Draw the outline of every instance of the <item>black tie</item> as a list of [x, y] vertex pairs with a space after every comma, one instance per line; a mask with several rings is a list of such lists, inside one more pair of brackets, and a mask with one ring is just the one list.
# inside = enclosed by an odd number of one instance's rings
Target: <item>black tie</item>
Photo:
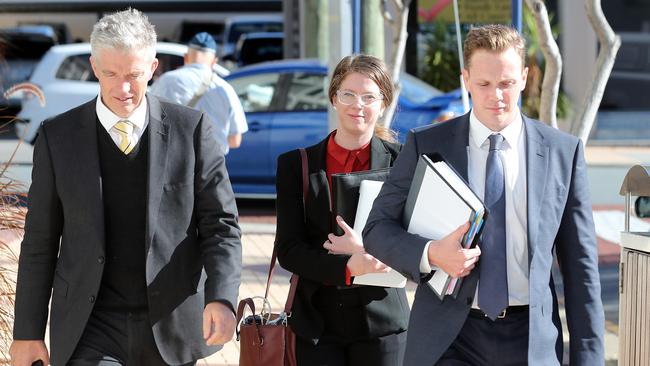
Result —
[[482, 236], [478, 301], [479, 306], [493, 321], [508, 305], [508, 291], [506, 255], [505, 184], [503, 164], [499, 155], [505, 138], [500, 133], [489, 136], [490, 144], [486, 167], [486, 175], [484, 201], [489, 211], [489, 216]]

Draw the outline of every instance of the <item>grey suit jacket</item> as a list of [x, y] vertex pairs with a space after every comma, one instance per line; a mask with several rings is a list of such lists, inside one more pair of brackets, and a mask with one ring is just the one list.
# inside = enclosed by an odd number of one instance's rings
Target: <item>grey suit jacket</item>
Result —
[[[564, 296], [570, 335], [570, 365], [602, 365], [604, 361], [604, 316], [600, 294], [596, 240], [582, 144], [578, 139], [523, 116], [526, 141], [527, 182], [530, 321], [528, 359], [530, 365], [560, 365], [562, 357], [562, 331], [551, 271], [553, 252], [557, 254], [564, 282]], [[441, 302], [423, 282], [425, 278], [419, 271], [420, 260], [426, 243], [429, 239], [408, 233], [402, 226], [404, 204], [419, 155], [440, 152], [462, 176], [467, 179], [467, 150], [469, 135], [469, 113], [451, 121], [414, 130], [409, 133], [407, 141], [377, 199], [363, 233], [364, 245], [369, 253], [419, 283], [410, 319], [405, 365], [433, 365], [456, 338], [468, 315], [475, 293], [479, 271], [477, 266], [464, 281], [457, 299], [448, 296]]]
[[[235, 200], [226, 170], [224, 157], [214, 138], [210, 121], [200, 112], [148, 96], [149, 112], [149, 149], [145, 246], [147, 251], [146, 274], [149, 315], [156, 343], [165, 361], [172, 364], [183, 364], [206, 356], [220, 348], [205, 346], [202, 334], [202, 315], [205, 304], [214, 301], [224, 302], [234, 309], [240, 281], [241, 261], [241, 245]], [[93, 307], [101, 282], [105, 252], [104, 213], [97, 141], [97, 117], [93, 100], [43, 123], [34, 150], [34, 161], [28, 211], [19, 262], [14, 332], [14, 339], [43, 339], [48, 315], [48, 304], [52, 296], [50, 319], [51, 365], [64, 365], [72, 354], [81, 336]]]

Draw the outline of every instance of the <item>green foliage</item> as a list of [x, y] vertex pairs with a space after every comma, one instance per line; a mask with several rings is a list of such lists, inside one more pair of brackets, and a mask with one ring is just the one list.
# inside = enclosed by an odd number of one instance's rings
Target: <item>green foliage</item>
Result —
[[455, 35], [444, 23], [435, 23], [430, 32], [426, 32], [426, 49], [424, 59], [424, 69], [420, 77], [426, 82], [443, 91], [448, 91], [456, 89], [460, 87], [460, 66]]

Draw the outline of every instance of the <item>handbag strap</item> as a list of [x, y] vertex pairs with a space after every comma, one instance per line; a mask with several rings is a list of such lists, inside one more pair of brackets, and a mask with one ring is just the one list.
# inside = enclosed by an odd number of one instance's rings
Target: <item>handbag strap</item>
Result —
[[[306, 222], [306, 205], [308, 194], [309, 183], [308, 178], [308, 163], [306, 151], [303, 147], [299, 149], [301, 159], [303, 202], [303, 217]], [[291, 309], [295, 295], [299, 276], [293, 273], [290, 280], [290, 286], [289, 291], [284, 309], [285, 314], [290, 314]], [[270, 286], [272, 279], [274, 270], [277, 260], [277, 250], [275, 245], [274, 245], [268, 273], [265, 293], [264, 298], [268, 298]]]

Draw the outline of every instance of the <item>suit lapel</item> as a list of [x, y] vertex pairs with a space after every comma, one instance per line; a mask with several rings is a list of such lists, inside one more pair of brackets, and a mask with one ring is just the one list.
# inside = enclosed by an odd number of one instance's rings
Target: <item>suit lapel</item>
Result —
[[68, 161], [76, 166], [73, 170], [76, 176], [75, 180], [83, 183], [78, 186], [79, 201], [83, 202], [87, 210], [88, 221], [96, 238], [90, 238], [89, 243], [98, 242], [103, 250], [105, 246], [103, 191], [98, 148], [98, 119], [95, 106], [96, 98], [82, 106], [78, 120], [72, 127], [69, 135], [71, 152]]
[[388, 149], [387, 149], [379, 138], [373, 136], [371, 140], [370, 163], [370, 170], [383, 168], [390, 167], [391, 155]]
[[[309, 203], [308, 210], [311, 217], [318, 217], [316, 221], [323, 231], [327, 232], [331, 232], [331, 195], [325, 169], [326, 165], [327, 143], [329, 136], [318, 144], [307, 149], [308, 160], [309, 164]], [[324, 213], [328, 213], [326, 217], [322, 217]]]
[[451, 128], [451, 136], [447, 136], [443, 133], [443, 138], [447, 141], [437, 141], [438, 146], [433, 149], [440, 151], [443, 156], [461, 176], [466, 181], [468, 181], [468, 152], [467, 148], [469, 144], [469, 113], [467, 113], [459, 118], [459, 119], [453, 122], [455, 128]]
[[546, 183], [546, 177], [549, 160], [549, 147], [544, 141], [544, 136], [530, 119], [524, 116], [523, 117], [526, 139], [526, 156], [527, 178], [527, 203], [528, 205], [527, 216], [529, 256], [529, 261], [533, 257], [537, 242], [537, 237], [539, 226], [540, 209], [542, 204], [542, 200], [545, 195]]
[[170, 137], [170, 126], [162, 109], [156, 98], [147, 97], [149, 108], [148, 113], [149, 123], [148, 127], [149, 131], [149, 151], [147, 193], [147, 209], [146, 242], [147, 251], [150, 246], [156, 229], [156, 219], [160, 204], [163, 187], [163, 179], [166, 167], [167, 156]]

